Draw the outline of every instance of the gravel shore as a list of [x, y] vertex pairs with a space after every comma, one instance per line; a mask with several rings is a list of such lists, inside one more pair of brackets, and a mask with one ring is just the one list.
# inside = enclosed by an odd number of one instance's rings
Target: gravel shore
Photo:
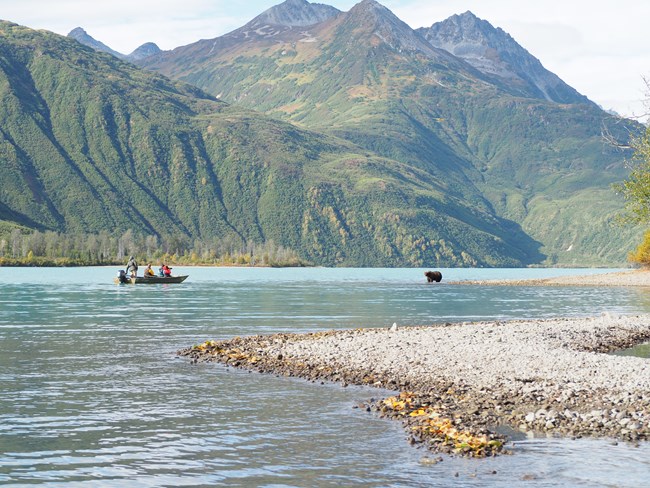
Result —
[[[606, 354], [650, 340], [650, 315], [626, 316], [604, 314], [592, 318], [459, 323], [428, 326], [332, 331], [308, 334], [282, 334], [246, 337], [223, 341], [210, 341], [178, 352], [193, 362], [217, 361], [231, 366], [280, 375], [301, 377], [313, 381], [335, 381], [345, 384], [371, 385], [401, 392], [395, 397], [367, 402], [363, 408], [404, 422], [410, 442], [424, 445], [433, 451], [471, 456], [495, 455], [504, 451], [511, 431], [530, 431], [571, 437], [598, 436], [633, 442], [650, 439], [650, 361], [643, 358]], [[595, 279], [611, 286], [615, 280], [609, 273], [560, 284], [594, 284]], [[650, 273], [633, 271], [628, 273], [616, 273], [618, 281], [632, 277], [650, 287]], [[558, 281], [536, 280], [557, 286]]]
[[480, 280], [448, 281], [447, 284], [480, 285], [530, 286], [608, 286], [631, 287], [650, 287], [650, 271], [645, 269], [634, 269], [636, 270], [608, 273], [604, 273], [589, 275], [579, 275], [563, 276], [540, 279], [510, 280]]

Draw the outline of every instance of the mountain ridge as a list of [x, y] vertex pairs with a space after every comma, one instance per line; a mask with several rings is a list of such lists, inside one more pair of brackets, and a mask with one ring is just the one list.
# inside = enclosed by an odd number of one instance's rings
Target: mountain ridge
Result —
[[161, 53], [162, 51], [154, 42], [147, 42], [138, 47], [131, 53], [127, 55], [114, 50], [100, 41], [96, 40], [81, 27], [76, 27], [68, 33], [67, 37], [74, 39], [82, 44], [100, 52], [108, 53], [120, 59], [132, 62], [136, 62], [145, 58]]
[[541, 98], [558, 103], [593, 103], [585, 96], [580, 94], [561, 80], [558, 76], [545, 69], [539, 60], [522, 47], [508, 34], [500, 28], [495, 28], [488, 22], [468, 11], [459, 15], [454, 15], [443, 21], [434, 24], [428, 28], [420, 28], [416, 30], [434, 46], [445, 50], [463, 59], [483, 73], [505, 79], [511, 82], [518, 81], [524, 94]]
[[[397, 24], [405, 35], [399, 36], [407, 49], [422, 50], [421, 37], [426, 40], [427, 44], [461, 59], [482, 73], [499, 78], [517, 79], [520, 83], [521, 94], [538, 97], [559, 103], [594, 103], [542, 66], [541, 62], [522, 47], [506, 32], [477, 17], [470, 11], [453, 15], [428, 27], [413, 29], [399, 19], [387, 8], [375, 0], [361, 0], [346, 13], [360, 13], [355, 21], [364, 22], [371, 18], [381, 18], [392, 17], [390, 23]], [[210, 55], [223, 40], [247, 39], [257, 37], [273, 37], [298, 27], [308, 27], [327, 21], [343, 13], [334, 7], [320, 3], [311, 3], [306, 0], [286, 0], [261, 13], [243, 26], [216, 38], [202, 40], [173, 49], [184, 51], [195, 45], [210, 45]], [[138, 64], [165, 54], [155, 43], [145, 43], [128, 55], [117, 52], [89, 35], [83, 28], [77, 27], [67, 35], [95, 49]], [[467, 39], [464, 35], [468, 33], [476, 35], [474, 39]], [[189, 52], [196, 51], [192, 47]]]
[[[365, 23], [372, 19], [381, 24], [376, 33], [382, 41], [404, 43], [393, 47], [425, 51], [431, 46], [465, 61], [480, 72], [488, 76], [519, 81], [519, 94], [537, 97], [560, 103], [594, 103], [564, 82], [556, 75], [545, 69], [539, 60], [522, 47], [506, 32], [477, 17], [470, 11], [453, 15], [428, 27], [413, 29], [398, 18], [387, 8], [375, 0], [361, 0], [346, 13], [354, 16], [353, 22]], [[329, 20], [345, 12], [325, 4], [311, 3], [306, 0], [287, 0], [269, 8], [241, 27], [216, 38], [202, 40], [164, 52], [154, 43], [145, 43], [128, 55], [117, 52], [92, 37], [79, 26], [67, 35], [95, 49], [138, 64], [151, 65], [153, 60], [174, 51], [196, 54], [195, 46], [204, 45], [210, 54], [222, 47], [227, 47], [242, 40], [278, 36], [297, 27], [309, 27]], [[401, 35], [382, 36], [381, 29], [388, 32], [398, 30]], [[466, 39], [466, 33], [475, 34], [473, 39]], [[309, 42], [309, 33], [303, 33]]]
[[127, 57], [125, 55], [114, 50], [100, 41], [96, 40], [91, 36], [81, 27], [76, 27], [69, 32], [67, 36], [78, 41], [79, 42], [98, 51], [107, 53], [121, 59], [125, 59]]

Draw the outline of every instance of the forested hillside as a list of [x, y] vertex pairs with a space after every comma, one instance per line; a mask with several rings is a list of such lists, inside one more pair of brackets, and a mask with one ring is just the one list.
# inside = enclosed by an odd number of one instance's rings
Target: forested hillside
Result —
[[273, 242], [293, 250], [304, 260], [321, 265], [411, 266], [518, 266], [542, 261], [536, 241], [525, 234], [515, 222], [497, 216], [472, 180], [480, 184], [480, 171], [469, 168], [467, 174], [457, 168], [466, 161], [450, 152], [436, 171], [430, 164], [416, 164], [407, 155], [413, 151], [408, 132], [394, 151], [375, 138], [376, 145], [341, 138], [350, 127], [326, 135], [302, 128], [220, 101], [194, 87], [136, 67], [61, 36], [4, 22], [0, 26], [0, 215], [3, 230], [19, 225], [45, 232], [123, 234], [129, 230], [138, 235], [159, 237], [168, 241], [174, 236], [190, 239], [226, 238], [241, 244]]
[[[204, 40], [143, 60], [145, 67], [193, 84], [230, 103], [258, 110], [300, 126], [342, 138], [395, 162], [425, 178], [444, 183], [439, 187], [446, 198], [517, 223], [541, 248], [543, 264], [582, 265], [622, 264], [639, 238], [641, 230], [616, 226], [614, 220], [623, 205], [609, 185], [626, 177], [625, 152], [607, 145], [601, 136], [604, 129], [623, 142], [641, 126], [615, 119], [550, 73], [513, 40], [470, 15], [466, 33], [448, 37], [449, 42], [467, 43], [462, 36], [494, 36], [497, 42], [489, 54], [500, 63], [493, 71], [509, 69], [517, 76], [496, 76], [489, 70], [489, 55], [477, 68], [433, 45], [374, 0], [364, 0], [353, 8], [311, 25], [293, 29], [278, 11], [262, 15], [241, 28], [215, 39]], [[512, 235], [509, 241], [531, 256], [529, 242]], [[310, 3], [293, 1], [308, 10]]]

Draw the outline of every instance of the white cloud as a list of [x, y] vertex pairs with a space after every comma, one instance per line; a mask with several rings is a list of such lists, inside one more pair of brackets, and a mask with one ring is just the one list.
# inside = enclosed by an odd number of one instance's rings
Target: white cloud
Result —
[[[62, 0], [55, 2], [48, 0], [13, 0], [10, 5], [0, 7], [3, 18], [37, 29], [47, 29], [66, 36], [74, 27], [83, 27], [90, 35], [114, 49], [124, 53], [130, 52], [144, 42], [156, 42], [162, 49], [170, 49], [180, 45], [190, 43], [203, 37], [216, 37], [239, 26], [237, 16], [230, 15], [233, 11], [232, 3], [224, 0], [114, 0], [108, 1]], [[8, 0], [0, 0], [1, 4]]]

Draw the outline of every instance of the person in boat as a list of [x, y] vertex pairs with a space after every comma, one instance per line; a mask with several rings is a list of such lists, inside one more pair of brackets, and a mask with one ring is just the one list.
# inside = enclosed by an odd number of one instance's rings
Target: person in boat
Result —
[[151, 266], [153, 265], [149, 264], [148, 264], [144, 271], [144, 276], [147, 277], [151, 277], [155, 276], [155, 274]]
[[138, 265], [134, 257], [135, 256], [130, 256], [129, 260], [126, 266], [126, 273], [131, 275], [129, 276], [133, 277], [137, 276]]
[[163, 265], [163, 273], [164, 277], [171, 277], [171, 269], [173, 268], [166, 266], [168, 265]]
[[158, 270], [158, 274], [160, 277], [164, 277], [164, 267], [166, 266], [162, 262]]
[[120, 283], [125, 283], [129, 282], [129, 278], [128, 278], [126, 273], [125, 270], [119, 270], [118, 275], [118, 279]]

